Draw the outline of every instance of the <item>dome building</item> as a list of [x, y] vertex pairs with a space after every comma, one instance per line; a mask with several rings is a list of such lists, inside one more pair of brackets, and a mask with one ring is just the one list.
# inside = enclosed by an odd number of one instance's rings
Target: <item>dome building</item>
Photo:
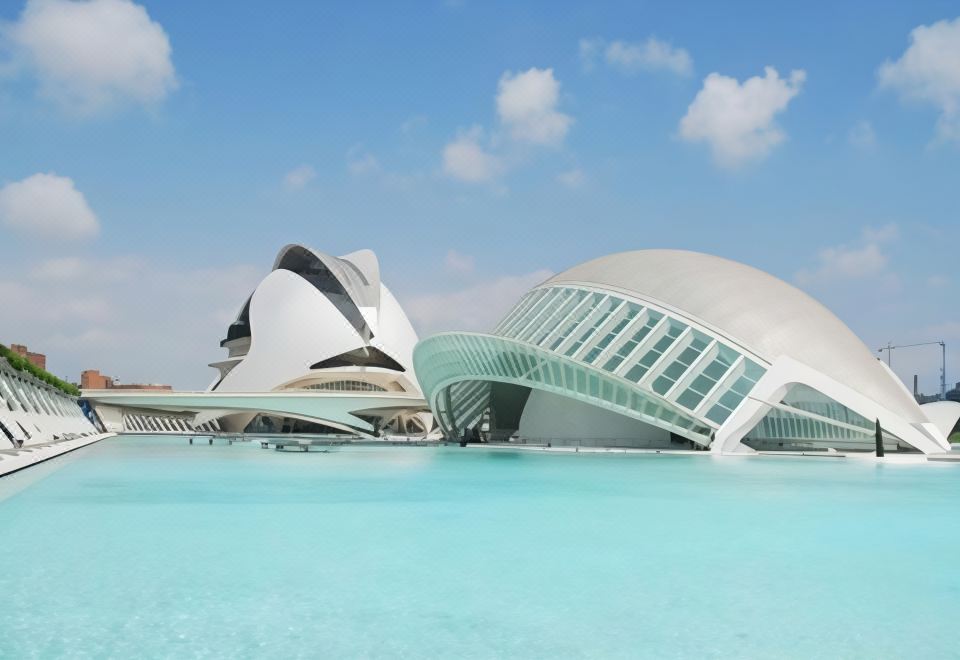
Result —
[[708, 448], [716, 453], [739, 453], [763, 450], [875, 450], [875, 420], [880, 419], [886, 450], [949, 452], [949, 443], [893, 373], [830, 311], [802, 291], [755, 268], [710, 255], [677, 250], [646, 250], [620, 253], [586, 262], [551, 278], [525, 295], [490, 334], [446, 333], [421, 341], [413, 357], [426, 399], [447, 437], [478, 436], [516, 442], [638, 447]]
[[[393, 393], [422, 396], [413, 368], [412, 352], [418, 338], [399, 303], [381, 281], [378, 258], [371, 250], [361, 250], [338, 258], [300, 245], [288, 245], [279, 252], [272, 270], [248, 298], [220, 345], [228, 351], [227, 358], [209, 365], [220, 372], [208, 390], [219, 393], [240, 392], [299, 391], [339, 393]], [[406, 411], [395, 415], [381, 415], [375, 426], [399, 433], [426, 433], [432, 421], [429, 414]], [[326, 421], [261, 416], [255, 425], [259, 431], [303, 430], [314, 431]], [[257, 416], [251, 412], [221, 416], [217, 422], [226, 430], [244, 430]]]
[[376, 254], [366, 249], [337, 258], [300, 245], [288, 245], [280, 251], [270, 272], [247, 299], [219, 345], [227, 350], [227, 357], [209, 365], [219, 372], [205, 392], [156, 392], [116, 390], [84, 390], [84, 397], [93, 405], [105, 427], [114, 432], [190, 432], [196, 430], [218, 432], [332, 434], [369, 438], [391, 435], [423, 437], [434, 425], [414, 372], [412, 353], [418, 337], [396, 299], [382, 282]]

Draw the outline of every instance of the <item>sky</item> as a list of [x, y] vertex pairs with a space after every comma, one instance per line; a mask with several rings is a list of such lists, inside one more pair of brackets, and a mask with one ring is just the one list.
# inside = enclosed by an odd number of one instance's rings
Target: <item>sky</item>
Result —
[[[469, 0], [352, 3], [150, 0], [0, 0], [0, 340], [47, 353], [49, 370], [74, 382], [82, 369], [96, 368], [125, 382], [165, 382], [180, 388], [204, 388], [216, 373], [206, 365], [224, 356], [219, 340], [282, 246], [298, 242], [335, 255], [369, 247], [379, 255], [384, 282], [395, 292], [421, 336], [443, 330], [490, 330], [526, 289], [584, 260], [623, 250], [673, 247], [710, 253], [756, 266], [808, 292], [844, 320], [870, 346], [946, 340], [948, 383], [960, 381], [960, 13], [957, 2], [497, 2]], [[893, 351], [893, 369], [908, 382], [916, 372], [926, 393], [939, 387], [939, 349], [926, 347]]]

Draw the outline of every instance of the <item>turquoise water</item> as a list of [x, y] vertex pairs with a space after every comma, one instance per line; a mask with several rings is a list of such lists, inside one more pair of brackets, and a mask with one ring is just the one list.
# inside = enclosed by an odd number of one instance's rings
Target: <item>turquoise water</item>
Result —
[[960, 465], [882, 465], [830, 459], [716, 459], [700, 456], [547, 455], [450, 448], [345, 448], [329, 453], [280, 453], [249, 445], [188, 446], [181, 438], [117, 438], [0, 480], [0, 657], [600, 657], [957, 657], [960, 602]]

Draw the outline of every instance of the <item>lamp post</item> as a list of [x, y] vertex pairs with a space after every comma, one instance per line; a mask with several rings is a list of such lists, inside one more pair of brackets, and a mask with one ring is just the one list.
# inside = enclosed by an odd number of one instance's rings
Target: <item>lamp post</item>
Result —
[[885, 346], [878, 349], [878, 353], [887, 352], [888, 366], [891, 366], [891, 358], [892, 350], [896, 349], [937, 345], [941, 346], [941, 356], [940, 385], [940, 393], [939, 400], [945, 399], [946, 387], [946, 374], [945, 343], [942, 339], [938, 341], [924, 342], [905, 345], [892, 345], [890, 342]]

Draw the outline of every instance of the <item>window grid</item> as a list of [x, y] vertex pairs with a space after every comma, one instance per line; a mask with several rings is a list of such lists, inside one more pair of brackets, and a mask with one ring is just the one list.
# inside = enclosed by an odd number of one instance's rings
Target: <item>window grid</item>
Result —
[[562, 289], [548, 289], [546, 294], [538, 299], [534, 305], [526, 312], [521, 320], [511, 333], [511, 337], [521, 337], [528, 329], [537, 327], [535, 322], [550, 305], [552, 301], [559, 297], [562, 293]]
[[640, 350], [645, 339], [663, 323], [668, 323], [665, 316], [655, 312], [648, 310], [647, 319], [643, 326], [632, 335], [603, 366], [605, 370], [616, 373], [621, 369], [624, 363], [629, 364], [630, 359], [634, 358], [634, 353]]
[[623, 305], [623, 301], [613, 297], [607, 296], [598, 304], [595, 313], [588, 318], [589, 324], [586, 329], [578, 333], [578, 337], [563, 353], [568, 357], [573, 357], [585, 346], [597, 331], [618, 308]]

